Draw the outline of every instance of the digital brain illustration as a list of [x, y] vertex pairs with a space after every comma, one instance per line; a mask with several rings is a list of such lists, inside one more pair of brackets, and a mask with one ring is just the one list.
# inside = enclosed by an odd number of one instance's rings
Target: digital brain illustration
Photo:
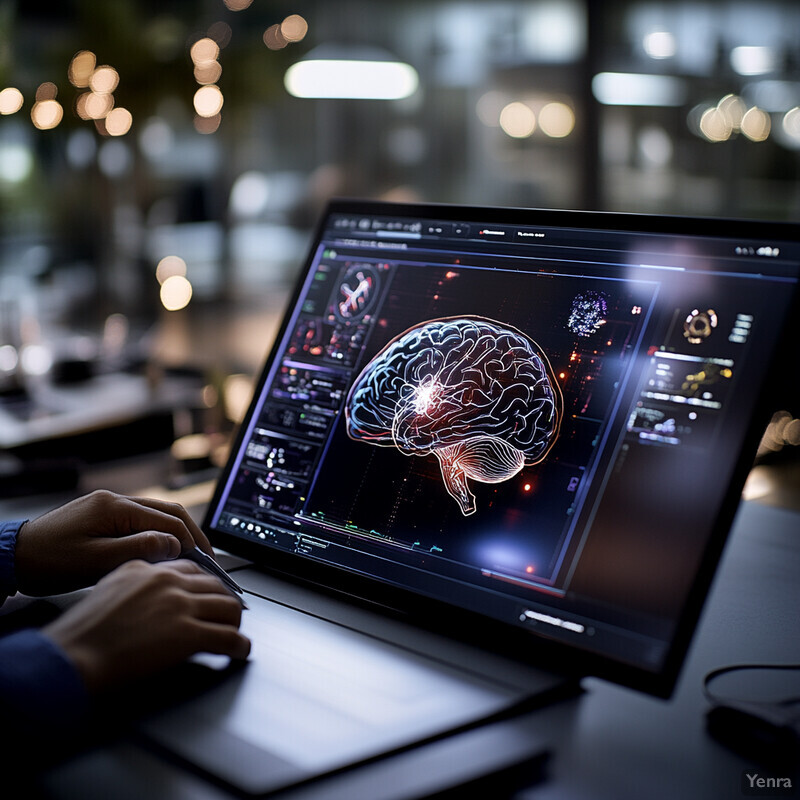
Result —
[[431, 320], [411, 328], [388, 343], [366, 366], [351, 388], [346, 403], [347, 432], [351, 439], [381, 446], [390, 446], [409, 456], [437, 456], [445, 486], [465, 516], [477, 510], [467, 479], [494, 484], [510, 479], [525, 466], [538, 463], [545, 457], [558, 436], [562, 413], [562, 397], [546, 355], [533, 340], [515, 328], [487, 318], [466, 316]]

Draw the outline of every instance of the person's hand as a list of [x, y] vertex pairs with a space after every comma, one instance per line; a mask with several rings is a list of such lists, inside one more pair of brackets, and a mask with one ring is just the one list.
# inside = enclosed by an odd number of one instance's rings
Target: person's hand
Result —
[[227, 591], [219, 580], [188, 560], [181, 559], [176, 561], [154, 564], [138, 560], [128, 562], [98, 582], [89, 595], [43, 629], [43, 633], [60, 646], [76, 666], [91, 693], [117, 687], [175, 665], [199, 651], [228, 656], [234, 659], [246, 659], [250, 650], [250, 641], [238, 631], [242, 609], [240, 603]]
[[77, 499], [24, 524], [17, 536], [15, 563], [17, 587], [22, 594], [34, 595], [57, 594], [91, 585], [101, 577], [128, 560], [137, 559], [154, 562], [173, 559], [197, 546], [210, 555], [213, 551], [206, 537], [184, 508], [177, 504], [145, 498], [121, 496], [103, 489]]

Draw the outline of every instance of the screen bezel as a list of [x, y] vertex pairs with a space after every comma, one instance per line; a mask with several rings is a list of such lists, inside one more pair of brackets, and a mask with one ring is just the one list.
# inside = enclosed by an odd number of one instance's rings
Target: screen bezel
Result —
[[[780, 370], [773, 368], [789, 345], [784, 335], [772, 355], [771, 364], [737, 456], [733, 475], [710, 532], [700, 566], [676, 622], [676, 629], [661, 669], [654, 671], [552, 640], [536, 632], [507, 624], [354, 572], [346, 568], [265, 546], [212, 527], [211, 523], [260, 396], [309, 270], [313, 267], [315, 251], [331, 214], [425, 218], [465, 223], [473, 222], [655, 234], [681, 234], [733, 240], [799, 241], [800, 226], [781, 222], [579, 211], [488, 207], [442, 204], [411, 204], [352, 199], [333, 199], [321, 215], [281, 323], [254, 390], [253, 400], [233, 439], [229, 459], [220, 476], [202, 526], [214, 546], [252, 561], [256, 566], [311, 585], [319, 589], [395, 614], [416, 625], [529, 664], [575, 676], [592, 675], [659, 697], [668, 698], [673, 691], [737, 509], [745, 481], [771, 412], [770, 398], [778, 391]], [[796, 286], [787, 320], [800, 312], [800, 291]]]

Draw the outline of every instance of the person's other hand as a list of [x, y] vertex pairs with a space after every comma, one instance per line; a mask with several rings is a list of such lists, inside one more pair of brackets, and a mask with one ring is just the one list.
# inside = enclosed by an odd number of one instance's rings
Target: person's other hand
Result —
[[234, 659], [246, 659], [250, 650], [250, 641], [238, 629], [241, 619], [241, 605], [224, 587], [218, 579], [185, 558], [176, 561], [153, 564], [138, 560], [128, 562], [98, 582], [89, 595], [43, 629], [43, 633], [60, 646], [76, 666], [91, 693], [114, 688], [178, 664], [195, 653], [204, 652], [228, 656]]
[[77, 499], [24, 524], [17, 536], [15, 563], [17, 587], [22, 594], [35, 595], [55, 594], [88, 586], [126, 561], [137, 559], [153, 562], [173, 559], [197, 546], [210, 555], [213, 551], [206, 537], [184, 508], [177, 504], [146, 498], [123, 496], [101, 489]]

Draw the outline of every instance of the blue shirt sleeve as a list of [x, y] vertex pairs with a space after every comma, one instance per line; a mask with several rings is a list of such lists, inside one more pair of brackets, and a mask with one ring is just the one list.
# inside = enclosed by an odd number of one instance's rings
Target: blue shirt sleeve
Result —
[[[49, 726], [74, 722], [85, 713], [89, 704], [88, 695], [83, 681], [71, 660], [49, 637], [34, 629], [26, 629], [0, 637], [0, 703], [3, 727], [8, 723], [18, 729], [45, 724]], [[16, 591], [16, 579], [14, 561], [17, 534], [25, 520], [0, 523], [0, 603]]]
[[14, 558], [17, 534], [26, 520], [19, 520], [15, 521], [0, 521], [0, 605], [9, 596], [16, 592], [16, 578], [14, 564]]

